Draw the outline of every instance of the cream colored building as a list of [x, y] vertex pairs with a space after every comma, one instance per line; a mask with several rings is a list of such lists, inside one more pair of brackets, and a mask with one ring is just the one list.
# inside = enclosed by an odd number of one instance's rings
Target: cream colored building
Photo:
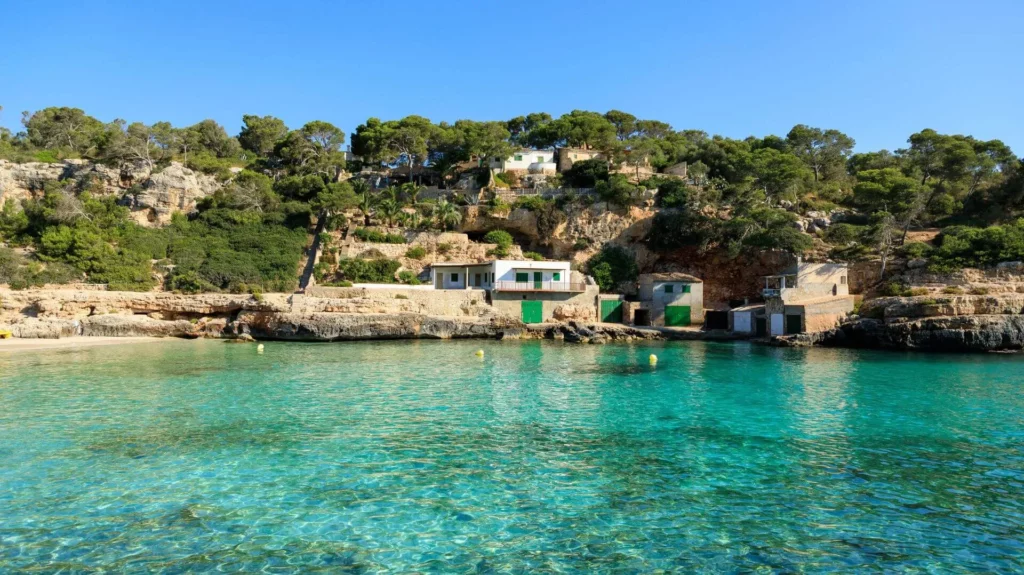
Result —
[[[854, 309], [854, 299], [849, 292], [849, 272], [847, 264], [827, 263], [804, 263], [798, 259], [797, 265], [786, 273], [765, 277], [765, 287], [762, 291], [765, 301], [762, 317], [765, 324], [762, 328], [767, 335], [784, 335], [825, 331], [836, 326]], [[743, 311], [733, 309], [731, 322], [735, 331], [742, 333], [760, 333], [757, 322], [758, 315], [755, 310]], [[744, 313], [752, 313], [748, 320]]]

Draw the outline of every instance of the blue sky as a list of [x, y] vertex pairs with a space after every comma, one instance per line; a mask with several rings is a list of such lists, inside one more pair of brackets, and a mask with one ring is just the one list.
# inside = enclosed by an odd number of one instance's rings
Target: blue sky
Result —
[[859, 151], [903, 146], [908, 135], [925, 127], [987, 139], [1000, 138], [1024, 155], [1024, 75], [1024, 2], [1017, 0], [794, 1], [758, 2], [686, 1], [410, 2], [272, 2], [268, 1], [86, 2], [0, 0], [3, 41], [0, 51], [0, 125], [20, 130], [20, 111], [62, 105], [79, 107], [102, 120], [168, 121], [181, 126], [212, 117], [237, 134], [243, 113], [272, 114], [297, 127], [313, 118], [327, 120], [350, 132], [370, 115], [388, 119], [415, 113], [436, 120], [505, 119], [539, 110], [558, 115], [576, 108], [595, 110], [622, 109], [640, 117], [667, 121], [677, 129], [694, 128], [733, 137], [783, 135], [796, 123], [839, 129], [856, 138]]

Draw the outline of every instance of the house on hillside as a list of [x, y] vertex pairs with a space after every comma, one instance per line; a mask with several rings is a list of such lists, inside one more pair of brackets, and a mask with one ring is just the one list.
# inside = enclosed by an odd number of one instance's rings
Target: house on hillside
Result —
[[606, 322], [622, 322], [640, 326], [670, 326], [683, 327], [704, 324], [703, 281], [695, 276], [683, 273], [654, 273], [639, 275], [639, 301], [626, 301], [623, 297], [601, 296], [600, 307], [600, 320]]
[[765, 277], [765, 288], [761, 291], [766, 303], [762, 305], [745, 306], [730, 311], [729, 328], [735, 332], [759, 336], [784, 335], [825, 331], [838, 325], [854, 308], [854, 298], [849, 293], [849, 272], [847, 264], [825, 263], [805, 263], [798, 259], [796, 265], [784, 273]]
[[431, 266], [431, 279], [435, 289], [480, 289], [486, 292], [492, 306], [507, 314], [520, 317], [524, 323], [540, 323], [582, 312], [591, 319], [595, 316], [599, 288], [593, 281], [570, 269], [570, 261], [494, 260], [480, 263], [436, 263]]
[[499, 173], [542, 174], [554, 174], [557, 170], [554, 150], [539, 150], [522, 148], [506, 158], [494, 157], [489, 158], [489, 168]]
[[596, 159], [606, 159], [603, 153], [597, 150], [592, 149], [574, 148], [559, 148], [557, 152], [557, 172], [563, 172], [568, 171], [575, 162]]

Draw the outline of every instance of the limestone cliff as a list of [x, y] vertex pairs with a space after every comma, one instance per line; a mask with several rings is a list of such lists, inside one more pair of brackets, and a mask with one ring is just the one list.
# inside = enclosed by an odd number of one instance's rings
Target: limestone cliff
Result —
[[174, 211], [186, 212], [194, 211], [197, 202], [219, 189], [221, 185], [214, 177], [196, 172], [175, 162], [161, 169], [153, 169], [142, 165], [118, 168], [88, 161], [71, 159], [58, 163], [14, 163], [0, 159], [0, 207], [8, 198], [16, 201], [38, 195], [47, 181], [71, 180], [79, 184], [89, 184], [92, 191], [117, 196], [123, 204], [131, 208], [137, 221], [144, 225], [156, 225], [168, 223]]

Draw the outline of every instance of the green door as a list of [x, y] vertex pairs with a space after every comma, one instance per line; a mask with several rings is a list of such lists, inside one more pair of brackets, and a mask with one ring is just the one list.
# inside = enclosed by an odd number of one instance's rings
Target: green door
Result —
[[527, 323], [543, 323], [543, 301], [521, 301], [522, 322]]
[[691, 323], [691, 306], [666, 306], [665, 311], [665, 326], [689, 326]]
[[800, 315], [794, 315], [788, 314], [786, 317], [786, 327], [785, 334], [797, 334], [802, 333], [802, 319]]
[[534, 272], [534, 289], [542, 289], [543, 281], [543, 272]]
[[608, 323], [622, 323], [622, 301], [618, 300], [601, 300], [601, 321]]

